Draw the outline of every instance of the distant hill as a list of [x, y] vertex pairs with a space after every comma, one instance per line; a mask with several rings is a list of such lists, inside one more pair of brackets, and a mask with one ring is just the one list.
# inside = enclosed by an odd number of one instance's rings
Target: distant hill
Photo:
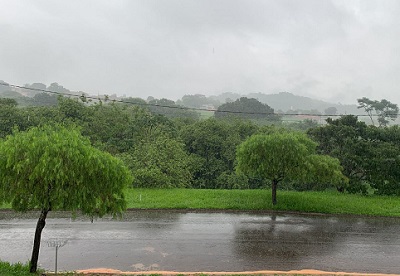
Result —
[[319, 110], [323, 115], [326, 108], [333, 107], [337, 108], [337, 114], [363, 114], [362, 110], [358, 109], [356, 104], [352, 105], [346, 105], [331, 103], [320, 100], [314, 99], [307, 97], [295, 95], [291, 93], [287, 92], [282, 92], [275, 94], [249, 93], [247, 97], [255, 98], [264, 103], [268, 104], [276, 110], [280, 110], [285, 112], [289, 110]]
[[210, 99], [224, 103], [228, 101], [235, 101], [241, 97], [254, 98], [265, 104], [269, 105], [271, 107], [276, 111], [281, 111], [286, 112], [292, 110], [317, 110], [324, 115], [326, 109], [330, 107], [335, 107], [337, 110], [337, 114], [364, 114], [363, 110], [358, 109], [356, 104], [352, 105], [346, 105], [331, 103], [320, 100], [314, 99], [307, 97], [295, 95], [291, 93], [287, 92], [281, 92], [277, 94], [250, 93], [246, 95], [239, 94], [230, 92], [226, 92], [221, 94], [217, 96], [209, 96]]

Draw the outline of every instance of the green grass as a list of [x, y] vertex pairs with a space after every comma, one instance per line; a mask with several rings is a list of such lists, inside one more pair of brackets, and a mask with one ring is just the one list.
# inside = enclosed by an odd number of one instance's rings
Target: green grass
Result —
[[272, 210], [306, 212], [336, 214], [349, 214], [379, 216], [400, 216], [400, 197], [382, 196], [366, 196], [350, 194], [341, 194], [335, 191], [319, 192], [312, 192], [278, 191], [277, 195], [278, 205], [272, 206], [270, 190], [209, 190], [187, 189], [127, 189], [125, 194], [128, 202], [128, 208], [149, 209], [205, 209], [228, 210]]
[[[378, 216], [387, 216], [400, 217], [400, 197], [390, 196], [368, 196], [349, 194], [342, 194], [335, 191], [319, 192], [309, 191], [305, 192], [287, 191], [278, 191], [277, 196], [278, 204], [272, 207], [271, 198], [271, 190], [216, 190], [194, 189], [126, 189], [125, 193], [128, 204], [128, 208], [137, 209], [184, 209], [225, 210], [242, 210], [246, 211], [259, 210], [269, 210], [303, 212], [334, 214], [348, 214]], [[9, 209], [12, 207], [8, 204], [0, 205], [0, 209]]]
[[35, 274], [33, 274], [29, 273], [29, 265], [27, 264], [15, 263], [17, 264], [11, 264], [7, 262], [0, 261], [0, 275], [3, 276], [27, 276], [40, 275], [44, 271], [40, 270]]

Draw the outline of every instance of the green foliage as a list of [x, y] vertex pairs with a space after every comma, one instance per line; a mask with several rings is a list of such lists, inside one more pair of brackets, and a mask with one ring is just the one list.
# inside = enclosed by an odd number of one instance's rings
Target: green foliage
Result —
[[373, 111], [377, 115], [379, 127], [383, 127], [387, 126], [390, 120], [395, 120], [398, 116], [399, 110], [398, 106], [383, 98], [381, 101], [374, 100], [370, 100], [369, 98], [364, 97], [357, 100], [359, 104], [358, 108], [362, 108], [366, 111], [370, 118], [373, 125], [374, 125], [373, 115], [374, 116]]
[[62, 121], [65, 122], [72, 122], [76, 124], [81, 125], [88, 120], [88, 116], [90, 116], [90, 109], [87, 108], [84, 103], [76, 99], [61, 97], [58, 100], [58, 107]]
[[279, 116], [276, 115], [271, 107], [266, 104], [264, 104], [255, 99], [251, 98], [251, 99], [243, 97], [233, 102], [230, 102], [220, 105], [215, 113], [215, 118], [232, 118], [253, 119], [258, 121], [262, 120], [266, 122], [267, 121], [272, 121], [274, 122], [279, 121]]
[[16, 132], [0, 143], [0, 202], [11, 202], [14, 209], [18, 211], [25, 211], [37, 208], [48, 210], [66, 210], [79, 211], [94, 216], [101, 216], [107, 213], [118, 214], [124, 210], [125, 206], [124, 196], [121, 190], [131, 181], [131, 177], [127, 169], [123, 166], [122, 162], [108, 154], [91, 147], [89, 140], [81, 136], [77, 129], [67, 128], [60, 126], [44, 126], [33, 128], [26, 132]]
[[243, 174], [237, 174], [234, 172], [222, 172], [218, 177], [216, 181], [216, 188], [221, 189], [247, 189], [250, 187], [249, 182], [249, 178], [247, 177]]
[[0, 98], [0, 138], [2, 138], [12, 133], [12, 129], [15, 127], [24, 128], [26, 124], [26, 120], [25, 119], [22, 115], [20, 110], [18, 109], [16, 100], [7, 98]]
[[125, 192], [128, 204], [128, 208], [149, 209], [203, 209], [208, 210], [212, 209], [219, 210], [279, 210], [284, 211], [315, 212], [331, 214], [346, 214], [363, 215], [386, 216], [393, 216], [400, 217], [400, 198], [392, 196], [367, 196], [343, 193], [339, 193], [335, 191], [326, 191], [322, 192], [310, 191], [303, 192], [291, 191], [280, 191], [280, 200], [278, 205], [271, 207], [271, 200], [267, 195], [271, 193], [271, 189], [257, 190], [233, 190], [181, 189], [127, 189]]
[[193, 177], [192, 187], [197, 188], [216, 188], [221, 185], [217, 179], [224, 173], [230, 175], [234, 170], [235, 154], [236, 148], [242, 141], [257, 131], [257, 127], [249, 122], [237, 121], [233, 121], [230, 123], [224, 121], [213, 119], [199, 121], [182, 127], [180, 132], [187, 151], [190, 155], [191, 170]]
[[304, 174], [302, 166], [306, 162], [306, 158], [314, 152], [316, 144], [303, 135], [296, 133], [273, 133], [269, 135], [254, 135], [241, 144], [237, 152], [238, 170], [252, 176], [260, 176], [272, 180], [274, 179], [281, 180], [287, 177], [298, 177]]
[[342, 175], [339, 161], [328, 156], [321, 156], [315, 155], [316, 143], [303, 134], [292, 132], [277, 132], [267, 135], [260, 134], [254, 135], [241, 144], [238, 148], [237, 153], [237, 170], [247, 175], [255, 177], [262, 177], [272, 182], [272, 203], [276, 204], [276, 185], [283, 180], [296, 180], [314, 182], [318, 183], [323, 182], [329, 182], [336, 186], [348, 180]]
[[33, 102], [35, 106], [57, 106], [58, 102], [58, 96], [54, 94], [45, 93], [43, 92], [44, 93], [39, 93], [33, 96]]
[[124, 167], [122, 162], [108, 154], [92, 147], [89, 140], [83, 137], [77, 129], [63, 127], [59, 125], [51, 126], [46, 125], [41, 127], [35, 127], [25, 132], [16, 131], [0, 143], [0, 204], [11, 203], [13, 209], [23, 212], [34, 209], [40, 209], [41, 213], [36, 227], [33, 250], [30, 265], [30, 272], [36, 272], [42, 231], [45, 226], [45, 222], [48, 212], [52, 210], [69, 210], [74, 212], [78, 211], [91, 216], [102, 216], [106, 214], [119, 215], [126, 209], [126, 202], [124, 198], [123, 190], [131, 181], [131, 176], [128, 169]]
[[102, 149], [114, 154], [125, 152], [131, 148], [138, 139], [137, 135], [139, 131], [137, 124], [134, 121], [135, 116], [139, 113], [144, 112], [141, 108], [130, 108], [126, 106], [114, 104], [110, 105], [101, 104], [85, 108], [91, 111], [86, 112], [87, 116], [83, 131], [85, 135], [89, 136], [93, 144]]
[[344, 116], [336, 120], [327, 119], [328, 125], [309, 130], [308, 134], [319, 143], [318, 151], [324, 154], [328, 154], [339, 159], [344, 169], [344, 173], [349, 179], [349, 186], [337, 187], [342, 191], [346, 190], [353, 193], [361, 192], [365, 194], [374, 191], [378, 194], [385, 194], [390, 195], [395, 194], [400, 195], [400, 176], [398, 173], [400, 166], [399, 158], [400, 154], [400, 128], [397, 126], [382, 128], [378, 128], [373, 126], [368, 126], [364, 123], [358, 121], [356, 116]]
[[160, 135], [155, 138], [140, 142], [131, 153], [122, 154], [121, 157], [132, 171], [134, 177], [133, 186], [136, 187], [159, 188], [166, 188], [189, 187], [191, 179], [191, 174], [189, 170], [189, 158], [187, 154], [184, 150], [184, 144], [165, 135]]
[[0, 275], [5, 276], [27, 276], [40, 275], [43, 271], [41, 270], [35, 274], [30, 273], [29, 270], [29, 264], [23, 264], [19, 263], [11, 264], [7, 262], [1, 261], [0, 262]]
[[2, 108], [7, 107], [16, 107], [18, 104], [16, 100], [11, 98], [0, 98], [0, 105]]

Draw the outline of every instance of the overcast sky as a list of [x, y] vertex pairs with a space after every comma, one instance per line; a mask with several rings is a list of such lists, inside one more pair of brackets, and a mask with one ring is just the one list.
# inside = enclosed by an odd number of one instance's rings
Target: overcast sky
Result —
[[334, 102], [356, 103], [356, 99], [364, 96], [378, 100], [385, 98], [400, 105], [400, 1], [396, 0], [163, 0], [103, 0], [67, 0], [63, 1], [47, 0], [0, 0], [0, 80], [19, 85], [37, 82], [48, 84], [56, 82], [71, 90], [84, 91], [90, 94], [104, 93], [146, 98], [151, 96], [176, 100], [186, 94], [216, 95], [225, 92], [247, 93], [258, 92], [269, 94], [284, 91]]

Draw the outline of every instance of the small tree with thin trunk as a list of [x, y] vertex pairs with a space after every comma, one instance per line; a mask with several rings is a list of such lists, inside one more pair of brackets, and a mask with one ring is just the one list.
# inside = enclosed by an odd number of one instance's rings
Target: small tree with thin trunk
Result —
[[316, 147], [316, 143], [302, 133], [288, 132], [280, 133], [276, 132], [268, 135], [253, 135], [239, 146], [237, 152], [237, 170], [251, 176], [262, 177], [271, 181], [272, 185], [272, 203], [274, 206], [277, 202], [276, 195], [278, 183], [285, 179], [290, 180], [310, 181], [323, 182], [330, 181], [333, 185], [348, 181], [341, 173], [342, 169], [338, 160], [332, 157], [315, 154]]
[[67, 210], [75, 212], [79, 211], [92, 217], [100, 217], [106, 214], [119, 215], [126, 209], [126, 203], [122, 189], [132, 182], [130, 173], [120, 160], [115, 158], [109, 154], [92, 147], [88, 139], [82, 136], [76, 128], [66, 128], [62, 126], [44, 126], [33, 128], [25, 132], [16, 131], [0, 143], [0, 203], [12, 203], [12, 208], [17, 211], [40, 210], [40, 214], [36, 228], [30, 266], [31, 273], [36, 272], [42, 231], [45, 225], [48, 212], [54, 210]]

